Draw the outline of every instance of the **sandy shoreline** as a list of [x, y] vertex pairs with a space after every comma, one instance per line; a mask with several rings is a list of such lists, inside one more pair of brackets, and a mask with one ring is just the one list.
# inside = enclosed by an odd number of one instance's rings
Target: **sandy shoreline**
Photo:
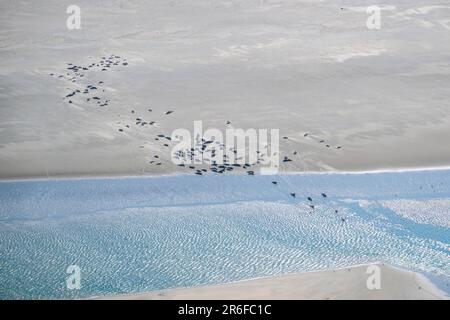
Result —
[[[0, 255], [9, 271], [0, 271], [0, 282], [11, 281], [9, 297], [19, 291], [26, 296], [35, 292], [12, 282], [25, 279], [40, 289], [42, 278], [28, 279], [30, 265], [52, 284], [46, 262], [30, 256], [44, 251], [51, 257], [77, 258], [95, 266], [108, 266], [91, 291], [78, 295], [84, 297], [106, 292], [122, 292], [251, 278], [263, 274], [330, 268], [336, 260], [349, 265], [363, 261], [380, 261], [426, 272], [435, 271], [448, 277], [448, 234], [450, 163], [450, 89], [450, 42], [440, 40], [448, 37], [450, 5], [430, 5], [426, 0], [395, 1], [382, 8], [382, 26], [375, 31], [367, 26], [367, 6], [356, 0], [340, 3], [304, 0], [262, 1], [203, 1], [132, 0], [111, 2], [106, 11], [101, 0], [80, 1], [82, 28], [72, 31], [64, 22], [68, 3], [0, 0], [2, 28], [0, 35], [0, 216]], [[184, 288], [101, 298], [112, 299], [444, 299], [443, 293], [421, 275], [382, 264], [382, 290], [366, 289], [366, 266], [272, 277], [211, 286]], [[273, 147], [259, 134], [258, 160], [235, 166], [230, 162], [217, 173], [216, 161], [207, 157], [208, 129], [217, 129], [225, 138], [227, 129], [279, 129], [276, 147], [280, 159], [278, 176], [264, 177], [258, 175]], [[272, 261], [290, 265], [288, 269], [270, 269], [251, 273], [254, 260], [270, 252]], [[174, 155], [178, 140], [174, 132], [184, 128], [198, 143]], [[172, 158], [185, 156], [202, 155], [202, 161], [180, 167]], [[138, 273], [131, 286], [109, 290], [105, 286]], [[447, 171], [386, 176], [376, 173], [424, 171]], [[65, 298], [68, 294], [52, 286], [45, 294]], [[102, 246], [104, 238], [114, 244], [111, 255]], [[235, 257], [238, 252], [237, 268], [230, 268], [226, 258]], [[89, 245], [73, 248], [73, 239], [81, 239]], [[237, 153], [237, 147], [226, 139], [227, 150]], [[196, 235], [204, 247], [198, 248], [190, 240]], [[188, 280], [176, 276], [192, 273], [199, 277]], [[197, 253], [212, 252], [209, 261]], [[305, 267], [303, 256], [315, 258]], [[334, 262], [324, 259], [332, 250]], [[201, 135], [194, 127], [201, 120]], [[130, 273], [123, 269], [123, 261], [127, 261]], [[291, 176], [327, 174], [331, 176]], [[134, 262], [142, 260], [146, 269]], [[179, 270], [172, 262], [181, 261]]]
[[[149, 174], [138, 174], [134, 175], [129, 173], [120, 174], [120, 173], [110, 175], [94, 174], [81, 174], [67, 175], [63, 174], [59, 175], [46, 177], [40, 176], [12, 177], [6, 177], [4, 178], [0, 177], [0, 182], [40, 181], [63, 180], [85, 180], [122, 179], [135, 179], [158, 178], [163, 178], [165, 177], [170, 178], [184, 176], [192, 176], [192, 173], [180, 172], [171, 172], [173, 173]], [[367, 174], [390, 173], [399, 173], [437, 171], [443, 171], [450, 170], [450, 166], [445, 166], [429, 167], [426, 166], [422, 167], [400, 168], [390, 168], [374, 170], [360, 170], [338, 171], [291, 171], [287, 172], [281, 171], [275, 175], [281, 176], [290, 175], [354, 175]], [[248, 175], [244, 172], [235, 172], [234, 173], [230, 173], [227, 175]], [[215, 175], [212, 173], [208, 173], [204, 175]]]
[[159, 300], [247, 300], [256, 299], [261, 300], [292, 299], [296, 300], [311, 299], [329, 300], [346, 299], [372, 300], [381, 299], [395, 300], [402, 299], [417, 299], [421, 300], [438, 299], [448, 299], [448, 296], [424, 276], [417, 273], [377, 263], [380, 271], [380, 289], [368, 290], [367, 285], [367, 280], [370, 275], [366, 272], [369, 265], [354, 266], [346, 268], [285, 275], [240, 281], [226, 284], [162, 290], [143, 293], [130, 294], [113, 296], [96, 297], [92, 299]]

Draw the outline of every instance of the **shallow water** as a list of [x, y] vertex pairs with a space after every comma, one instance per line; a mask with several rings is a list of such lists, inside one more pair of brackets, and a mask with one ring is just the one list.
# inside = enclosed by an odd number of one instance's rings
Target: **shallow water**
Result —
[[[219, 283], [278, 274], [348, 266], [355, 264], [380, 261], [421, 272], [431, 277], [442, 289], [449, 292], [450, 270], [450, 170], [360, 174], [297, 174], [274, 176], [212, 175], [114, 179], [63, 180], [0, 182], [0, 298], [73, 298]], [[81, 290], [66, 289], [66, 267], [74, 264], [81, 268]], [[313, 197], [314, 211], [309, 209], [307, 196]], [[297, 197], [289, 196], [294, 191]]]

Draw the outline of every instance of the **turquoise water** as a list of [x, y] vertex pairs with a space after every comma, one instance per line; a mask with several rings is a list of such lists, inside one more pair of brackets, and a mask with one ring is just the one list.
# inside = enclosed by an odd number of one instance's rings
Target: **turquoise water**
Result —
[[[154, 290], [167, 288], [221, 283], [264, 276], [339, 267], [362, 263], [381, 261], [429, 275], [444, 290], [449, 293], [450, 269], [450, 170], [359, 174], [311, 174], [271, 176], [216, 175], [112, 179], [94, 179], [0, 182], [0, 299], [40, 298], [71, 298]], [[66, 286], [68, 265], [78, 265], [81, 271], [81, 290], [69, 290]], [[311, 210], [307, 196], [312, 198], [315, 209]]]

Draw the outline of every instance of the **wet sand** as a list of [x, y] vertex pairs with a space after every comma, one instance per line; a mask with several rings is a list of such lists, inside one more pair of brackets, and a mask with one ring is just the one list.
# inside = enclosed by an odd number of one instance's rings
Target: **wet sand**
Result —
[[[159, 134], [169, 135], [177, 127], [192, 130], [193, 120], [202, 120], [205, 128], [275, 128], [290, 139], [280, 141], [281, 156], [292, 156], [293, 151], [299, 152], [290, 163], [282, 163], [281, 171], [355, 171], [449, 166], [450, 148], [446, 148], [450, 134], [449, 100], [450, 66], [448, 62], [449, 42], [444, 41], [450, 29], [446, 19], [450, 6], [430, 6], [428, 1], [416, 0], [406, 3], [393, 3], [382, 10], [382, 28], [375, 31], [366, 29], [367, 9], [347, 0], [346, 5], [305, 1], [262, 2], [257, 0], [245, 2], [171, 1], [111, 3], [106, 11], [95, 1], [82, 1], [78, 4], [82, 9], [82, 29], [69, 31], [64, 24], [66, 4], [57, 2], [37, 5], [32, 2], [3, 1], [0, 5], [2, 11], [0, 41], [0, 178], [108, 175], [154, 175], [189, 172], [170, 163], [170, 149], [154, 138]], [[72, 82], [68, 63], [86, 66], [112, 54], [127, 61], [104, 72], [98, 67], [90, 68]], [[109, 102], [107, 106], [87, 101], [86, 86], [100, 83], [98, 94]], [[156, 124], [143, 126], [134, 124], [137, 117]], [[161, 166], [148, 163], [155, 154], [160, 156]], [[81, 91], [73, 97], [65, 98], [75, 90]]]

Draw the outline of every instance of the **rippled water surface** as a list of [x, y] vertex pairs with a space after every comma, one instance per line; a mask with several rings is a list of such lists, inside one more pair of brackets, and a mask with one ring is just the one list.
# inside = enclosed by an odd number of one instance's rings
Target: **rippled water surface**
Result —
[[[450, 170], [435, 171], [358, 174], [321, 174], [266, 176], [184, 176], [139, 178], [0, 182], [0, 298], [72, 298], [218, 283], [278, 274], [347, 266], [353, 264], [381, 261], [424, 273], [449, 293], [450, 267]], [[67, 266], [74, 264], [81, 268], [81, 290], [66, 289]]]

